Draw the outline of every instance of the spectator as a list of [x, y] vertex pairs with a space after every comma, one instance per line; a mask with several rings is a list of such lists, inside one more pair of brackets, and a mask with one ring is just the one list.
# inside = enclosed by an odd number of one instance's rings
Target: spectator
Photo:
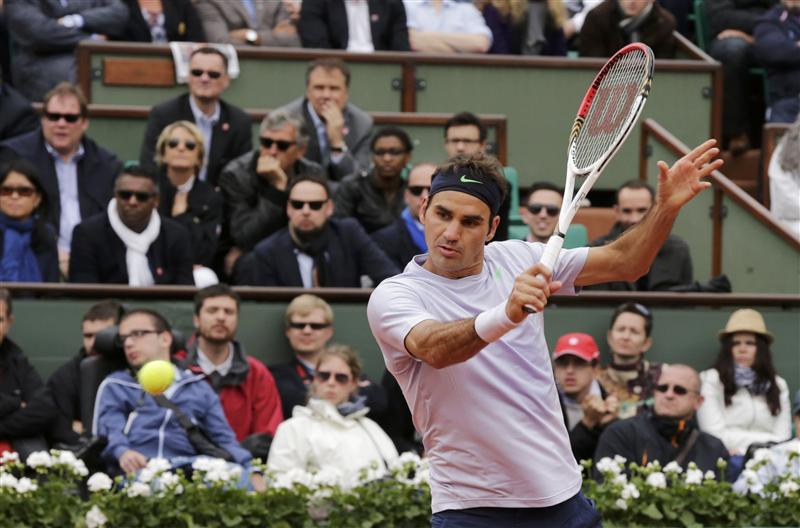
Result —
[[521, 54], [526, 27], [526, 4], [520, 1], [498, 0], [474, 0], [475, 6], [481, 13], [492, 34], [492, 44], [487, 53], [494, 54]]
[[634, 42], [641, 42], [651, 47], [656, 58], [671, 59], [675, 57], [676, 41], [673, 34], [676, 28], [675, 18], [654, 0], [605, 0], [586, 15], [580, 34], [579, 54], [583, 57], [610, 57], [625, 45]]
[[74, 227], [84, 219], [104, 211], [113, 193], [114, 181], [121, 169], [122, 164], [115, 155], [100, 146], [86, 135], [89, 124], [86, 99], [78, 87], [67, 83], [61, 83], [46, 94], [44, 100], [44, 110], [41, 120], [41, 129], [7, 140], [0, 145], [0, 161], [23, 157], [34, 165], [45, 189], [49, 207], [47, 219], [58, 231], [59, 269], [64, 276], [68, 275], [69, 254]]
[[35, 130], [39, 127], [39, 120], [30, 102], [16, 90], [3, 81], [0, 85], [0, 142]]
[[[173, 339], [168, 322], [159, 313], [144, 309], [135, 309], [122, 316], [119, 326], [119, 336], [129, 368], [111, 373], [98, 388], [92, 435], [107, 437], [108, 443], [102, 454], [111, 472], [131, 474], [140, 471], [152, 457], [167, 458], [174, 466], [185, 465], [199, 454], [173, 412], [164, 406], [140, 387], [134, 376], [143, 365], [154, 360], [170, 361], [170, 348]], [[252, 457], [249, 452], [240, 446], [224, 415], [219, 399], [202, 375], [197, 375], [175, 368], [175, 381], [162, 395], [191, 419], [212, 442], [229, 453], [237, 463], [248, 466]]]
[[792, 123], [797, 119], [800, 107], [800, 3], [796, 0], [782, 0], [781, 4], [774, 7], [758, 20], [754, 30], [754, 49], [756, 60], [765, 67], [768, 83], [768, 97], [767, 122]]
[[628, 419], [615, 422], [609, 425], [600, 437], [594, 459], [598, 461], [605, 457], [623, 456], [628, 462], [634, 462], [642, 466], [657, 459], [663, 466], [673, 461], [685, 468], [690, 462], [695, 462], [700, 470], [717, 472], [717, 462], [720, 458], [728, 460], [727, 450], [719, 439], [698, 429], [694, 415], [703, 403], [703, 397], [700, 393], [700, 380], [696, 371], [690, 367], [676, 364], [664, 367], [658, 379], [653, 409]]
[[[592, 287], [592, 289], [601, 289], [619, 291], [658, 291], [669, 290], [674, 287], [691, 284], [693, 280], [692, 263], [688, 245], [684, 240], [676, 235], [669, 235], [650, 268], [649, 272], [638, 279], [635, 283], [615, 282]], [[617, 191], [615, 208], [616, 222], [608, 234], [590, 242], [590, 246], [600, 246], [609, 243], [617, 238], [626, 230], [639, 223], [652, 207], [655, 201], [655, 192], [647, 183], [639, 180], [630, 180], [622, 185]]]
[[588, 13], [603, 2], [603, 0], [565, 0], [564, 3], [567, 13], [568, 18], [562, 27], [565, 36], [567, 40], [571, 41], [580, 34], [583, 24]]
[[159, 191], [155, 176], [143, 168], [132, 166], [124, 170], [115, 183], [114, 198], [109, 202], [106, 213], [96, 215], [79, 224], [75, 230], [70, 258], [70, 270], [69, 281], [80, 283], [127, 284], [131, 286], [151, 286], [155, 284], [193, 284], [192, 265], [192, 252], [189, 240], [190, 236], [184, 227], [177, 222], [160, 216], [156, 209], [159, 201]]
[[374, 243], [355, 219], [332, 219], [333, 207], [327, 181], [317, 176], [303, 175], [295, 179], [288, 187], [289, 200], [287, 205], [288, 225], [256, 245], [254, 250], [240, 260], [234, 273], [238, 284], [256, 286], [328, 287], [360, 287], [365, 274], [375, 284], [397, 273], [398, 269]]
[[76, 49], [80, 41], [92, 39], [104, 39], [109, 35], [121, 32], [128, 22], [128, 11], [122, 0], [83, 0], [79, 2], [72, 2], [49, 0], [6, 0], [5, 11], [12, 42], [15, 50], [12, 66], [14, 84], [30, 101], [39, 101], [47, 92], [60, 83], [66, 81], [73, 84], [77, 82]]
[[387, 404], [386, 411], [375, 418], [381, 427], [390, 437], [398, 452], [415, 452], [421, 456], [425, 453], [421, 435], [417, 430], [414, 424], [409, 406], [396, 379], [389, 371], [385, 370], [381, 380], [381, 385], [386, 396]]
[[358, 477], [360, 471], [373, 467], [371, 474], [377, 470], [378, 475], [389, 473], [389, 465], [397, 460], [398, 453], [391, 440], [379, 426], [366, 416], [368, 410], [363, 396], [357, 396], [362, 363], [353, 349], [342, 345], [334, 345], [322, 351], [315, 365], [314, 380], [311, 386], [311, 397], [305, 407], [295, 407], [293, 416], [279, 427], [269, 454], [268, 468], [278, 474], [298, 469], [305, 471], [337, 471], [344, 481], [350, 481]]
[[175, 41], [202, 42], [207, 40], [200, 20], [191, 0], [123, 0], [128, 9], [128, 23], [119, 34], [115, 34], [111, 36], [113, 40], [125, 41], [163, 43]]
[[350, 71], [346, 64], [338, 59], [329, 58], [315, 60], [308, 66], [306, 74], [306, 94], [285, 105], [278, 110], [301, 116], [311, 135], [305, 156], [310, 160], [322, 165], [330, 179], [338, 181], [348, 175], [367, 168], [369, 161], [369, 140], [373, 123], [372, 117], [362, 110], [349, 102]]
[[203, 136], [197, 126], [188, 121], [177, 121], [164, 128], [159, 136], [156, 145], [156, 162], [159, 167], [159, 190], [158, 213], [164, 218], [170, 218], [184, 226], [190, 235], [190, 243], [194, 256], [193, 262], [195, 266], [210, 266], [214, 257], [221, 228], [223, 211], [223, 199], [210, 184], [197, 178], [205, 158]]
[[219, 396], [224, 413], [239, 442], [255, 457], [266, 460], [270, 444], [279, 423], [283, 421], [281, 402], [274, 379], [263, 363], [245, 353], [243, 346], [235, 339], [238, 323], [240, 300], [238, 295], [226, 285], [218, 284], [199, 290], [195, 297], [195, 314], [193, 320], [196, 331], [196, 339], [190, 344], [182, 366], [206, 379]]
[[547, 243], [557, 227], [563, 196], [561, 189], [557, 186], [548, 182], [537, 182], [530, 187], [526, 206], [522, 212], [522, 218], [529, 227], [530, 232], [525, 239], [530, 242], [536, 242]]
[[0, 282], [59, 282], [57, 239], [54, 229], [46, 222], [47, 200], [46, 193], [33, 165], [21, 159], [0, 165]]
[[371, 141], [372, 161], [372, 168], [346, 177], [341, 183], [335, 195], [335, 210], [338, 217], [354, 217], [367, 232], [371, 233], [389, 225], [399, 218], [404, 206], [403, 196], [406, 186], [403, 173], [410, 160], [413, 147], [412, 141], [406, 132], [397, 127], [387, 127], [378, 131]]
[[616, 397], [619, 403], [619, 418], [627, 418], [633, 416], [653, 397], [655, 387], [662, 368], [661, 363], [652, 363], [644, 359], [644, 355], [652, 345], [651, 337], [653, 320], [651, 311], [641, 303], [627, 302], [617, 307], [612, 316], [610, 327], [607, 334], [607, 341], [612, 357], [611, 363], [605, 367], [601, 368], [597, 378], [603, 388], [607, 393]]
[[770, 209], [774, 216], [791, 232], [800, 239], [800, 190], [800, 118], [797, 119], [789, 130], [781, 139], [773, 153], [770, 161], [768, 170], [770, 191]]
[[287, 225], [286, 209], [287, 197], [286, 189], [290, 180], [301, 174], [323, 174], [322, 166], [303, 157], [308, 145], [309, 137], [307, 128], [299, 118], [284, 111], [272, 111], [260, 124], [260, 146], [232, 161], [224, 168], [219, 182], [228, 210], [227, 226], [235, 226], [227, 235], [233, 245], [226, 260], [226, 271], [230, 274], [235, 262], [243, 252], [250, 252], [258, 242]]
[[301, 45], [296, 26], [297, 21], [283, 1], [243, 0], [196, 0], [196, 7], [205, 30], [207, 38], [211, 42], [239, 45], [297, 47]]
[[401, 0], [386, 0], [380, 1], [358, 0], [345, 2], [334, 0], [305, 0], [302, 4], [298, 28], [303, 47], [310, 48], [341, 49], [353, 52], [394, 51], [410, 51], [405, 9]]
[[61, 443], [69, 445], [76, 445], [84, 435], [88, 435], [90, 431], [84, 431], [81, 419], [81, 362], [86, 358], [92, 357], [98, 354], [94, 347], [95, 337], [97, 333], [118, 323], [123, 311], [122, 306], [113, 300], [106, 300], [95, 304], [84, 314], [81, 324], [83, 344], [78, 354], [63, 364], [52, 374], [47, 382], [47, 387], [58, 413], [50, 432], [50, 438], [53, 443]]
[[519, 0], [475, 0], [475, 5], [481, 12], [492, 33], [492, 45], [488, 53], [497, 54], [553, 55], [564, 56], [567, 52], [565, 35], [562, 29], [566, 21], [567, 12], [562, 0], [537, 0], [526, 2]]
[[487, 53], [492, 43], [492, 33], [477, 8], [470, 2], [459, 2], [452, 0], [404, 0], [407, 18], [410, 46], [413, 51], [437, 53]]
[[6, 336], [14, 321], [11, 293], [6, 289], [0, 287], [0, 363], [2, 367], [0, 374], [0, 454], [4, 451], [16, 451], [23, 461], [32, 452], [47, 448], [44, 435], [56, 412], [47, 395], [40, 377], [35, 368], [31, 365], [20, 347]]
[[208, 181], [212, 186], [216, 186], [220, 172], [228, 162], [250, 150], [252, 146], [250, 118], [243, 110], [222, 100], [221, 96], [229, 84], [227, 57], [218, 49], [210, 47], [201, 47], [194, 50], [190, 56], [188, 84], [189, 92], [154, 106], [151, 110], [140, 152], [140, 164], [155, 171], [155, 151], [158, 137], [167, 125], [177, 121], [184, 120], [195, 123], [201, 131], [204, 139], [205, 160], [198, 176], [201, 181]]
[[[291, 417], [295, 406], [304, 406], [308, 400], [309, 388], [314, 378], [315, 367], [323, 350], [333, 336], [334, 314], [329, 304], [319, 297], [311, 294], [303, 294], [293, 299], [287, 307], [284, 318], [285, 331], [293, 356], [289, 362], [276, 365], [270, 367], [280, 394], [284, 417]], [[386, 397], [381, 387], [372, 382], [363, 374], [360, 378], [358, 393], [366, 398], [366, 404], [370, 409], [370, 416], [382, 414], [386, 408]]]
[[780, 442], [790, 439], [791, 427], [789, 388], [785, 380], [776, 374], [770, 347], [773, 337], [768, 331], [761, 313], [751, 309], [741, 309], [732, 313], [724, 330], [720, 331], [721, 348], [713, 367], [701, 373], [702, 388], [705, 404], [697, 414], [701, 430], [720, 438], [731, 455], [745, 455], [751, 443]]
[[[420, 223], [419, 212], [423, 201], [427, 198], [431, 183], [431, 178], [437, 167], [430, 163], [420, 163], [409, 172], [407, 185], [403, 195], [406, 207], [401, 213], [400, 217], [391, 224], [375, 232], [371, 236], [376, 243], [393, 262], [402, 270], [414, 256], [427, 252], [427, 244], [424, 237], [424, 226]], [[393, 376], [388, 376], [393, 380]]]
[[748, 82], [749, 69], [755, 65], [753, 50], [754, 39], [752, 35], [758, 19], [774, 4], [776, 0], [705, 0], [705, 16], [708, 22], [708, 53], [723, 65], [723, 144], [735, 154], [741, 153], [750, 148], [751, 143], [748, 135], [753, 117], [750, 113]]
[[554, 372], [559, 392], [559, 397], [564, 415], [564, 420], [569, 432], [572, 451], [577, 461], [593, 458], [600, 435], [607, 426], [617, 418], [618, 402], [615, 396], [609, 396], [598, 382], [595, 376], [600, 354], [596, 343], [590, 335], [582, 333], [569, 333], [561, 336], [557, 342], [553, 357]]

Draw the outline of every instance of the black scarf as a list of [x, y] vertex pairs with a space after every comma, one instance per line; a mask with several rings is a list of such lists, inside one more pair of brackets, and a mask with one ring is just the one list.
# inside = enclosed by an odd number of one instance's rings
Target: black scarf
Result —
[[658, 433], [667, 440], [676, 448], [683, 443], [693, 429], [697, 429], [697, 423], [694, 417], [686, 420], [671, 417], [659, 416], [652, 412], [650, 419]]
[[314, 269], [319, 287], [327, 286], [327, 269], [329, 257], [328, 248], [331, 236], [331, 231], [327, 221], [320, 229], [312, 232], [304, 233], [295, 231], [291, 238], [293, 243], [297, 249], [313, 258], [314, 262]]

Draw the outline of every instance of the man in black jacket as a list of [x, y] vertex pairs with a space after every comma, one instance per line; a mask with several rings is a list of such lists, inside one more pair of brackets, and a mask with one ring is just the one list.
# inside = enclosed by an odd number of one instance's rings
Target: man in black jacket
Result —
[[147, 168], [155, 169], [155, 149], [157, 140], [161, 132], [168, 124], [181, 120], [186, 120], [197, 124], [204, 136], [205, 156], [204, 165], [198, 177], [216, 186], [220, 172], [227, 163], [252, 149], [252, 138], [250, 118], [243, 110], [222, 100], [221, 96], [230, 83], [227, 71], [228, 59], [221, 51], [211, 47], [202, 47], [193, 51], [190, 58], [188, 85], [190, 92], [152, 107], [140, 152], [140, 164]]
[[[39, 126], [39, 120], [30, 102], [14, 89], [6, 82], [0, 83], [0, 141], [8, 139], [36, 130]], [[0, 82], [4, 79], [0, 76]]]
[[[410, 51], [406, 14], [402, 0], [369, 0], [365, 2], [346, 2], [342, 0], [305, 0], [302, 4], [298, 29], [303, 48], [316, 48], [339, 49], [357, 52], [388, 51]], [[350, 20], [356, 21], [356, 27], [350, 27]]]

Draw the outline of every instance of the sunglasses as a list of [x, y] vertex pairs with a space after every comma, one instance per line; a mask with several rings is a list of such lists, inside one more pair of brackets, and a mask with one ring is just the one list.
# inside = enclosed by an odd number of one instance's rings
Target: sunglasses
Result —
[[406, 189], [414, 196], [419, 196], [421, 195], [423, 191], [430, 191], [430, 186], [410, 186]]
[[671, 387], [674, 394], [681, 396], [688, 394], [690, 392], [696, 392], [690, 390], [683, 386], [679, 385], [660, 384], [655, 387], [655, 391], [662, 393], [666, 393]]
[[0, 186], [0, 196], [7, 197], [12, 196], [15, 192], [19, 197], [28, 198], [34, 196], [37, 192], [35, 188], [31, 187], [5, 186]]
[[146, 202], [156, 195], [154, 194], [156, 193], [121, 190], [115, 193], [118, 199], [122, 201], [126, 202], [130, 201], [131, 197], [135, 197], [137, 202], [142, 203]]
[[316, 211], [320, 211], [327, 201], [326, 200], [312, 201], [288, 200], [292, 208], [298, 210], [302, 210], [306, 204], [308, 205], [311, 210]]
[[538, 204], [534, 203], [527, 206], [528, 211], [537, 216], [544, 208], [548, 216], [554, 217], [558, 215], [560, 211], [559, 207], [551, 205]]
[[330, 327], [330, 323], [322, 323], [300, 322], [290, 322], [289, 325], [290, 328], [299, 330], [303, 330], [307, 327], [309, 327], [313, 330], [321, 330]]
[[[184, 140], [183, 144], [187, 150], [192, 151], [197, 147], [197, 143], [192, 140]], [[170, 148], [177, 148], [181, 144], [181, 140], [177, 139], [171, 139], [167, 141], [167, 146]]]
[[377, 149], [372, 152], [377, 157], [382, 157], [386, 155], [390, 156], [395, 157], [402, 155], [406, 153], [406, 151], [401, 149]]
[[214, 80], [218, 79], [222, 76], [222, 72], [211, 70], [193, 69], [189, 71], [193, 77], [201, 77], [204, 73], [208, 75], [209, 78]]
[[260, 137], [260, 142], [263, 147], [270, 150], [274, 143], [279, 151], [284, 152], [290, 148], [291, 146], [297, 143], [294, 141], [278, 140], [274, 140], [270, 138]]
[[334, 379], [337, 383], [344, 385], [350, 381], [350, 376], [346, 374], [341, 373], [337, 373], [333, 374], [327, 371], [319, 371], [319, 370], [314, 373], [314, 377], [318, 380], [322, 382], [326, 382], [331, 378], [332, 374]]
[[68, 123], [76, 123], [83, 116], [80, 114], [69, 114], [49, 112], [45, 112], [45, 118], [49, 121], [53, 122], [57, 122], [62, 118]]

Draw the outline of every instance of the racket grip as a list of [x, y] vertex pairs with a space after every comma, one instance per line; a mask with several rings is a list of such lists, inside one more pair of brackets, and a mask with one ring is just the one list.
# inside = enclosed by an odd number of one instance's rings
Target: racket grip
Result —
[[[551, 236], [546, 245], [545, 250], [539, 262], [545, 266], [550, 270], [553, 271], [564, 242], [564, 236], [556, 235]], [[534, 307], [530, 305], [525, 305], [522, 309], [531, 314], [536, 313], [536, 311]]]

